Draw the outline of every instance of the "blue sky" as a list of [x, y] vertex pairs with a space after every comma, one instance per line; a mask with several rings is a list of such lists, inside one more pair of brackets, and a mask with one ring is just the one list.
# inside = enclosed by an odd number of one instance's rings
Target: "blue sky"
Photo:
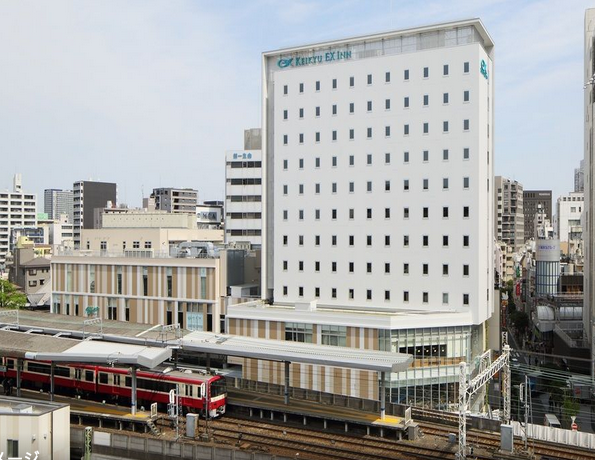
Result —
[[573, 189], [573, 171], [583, 157], [583, 48], [584, 10], [590, 6], [588, 1], [401, 1], [397, 0], [291, 1], [127, 1], [51, 1], [4, 0], [0, 5], [0, 189], [10, 188], [15, 171], [23, 174], [24, 189], [37, 193], [41, 202], [44, 188], [70, 188], [75, 180], [90, 179], [118, 182], [120, 201], [137, 207], [155, 186], [197, 187], [201, 199], [224, 199], [224, 152], [243, 147], [243, 129], [260, 126], [260, 52], [293, 45], [479, 16], [496, 43], [494, 80], [496, 85], [495, 128], [496, 174], [518, 179], [526, 188], [552, 189], [555, 197]]

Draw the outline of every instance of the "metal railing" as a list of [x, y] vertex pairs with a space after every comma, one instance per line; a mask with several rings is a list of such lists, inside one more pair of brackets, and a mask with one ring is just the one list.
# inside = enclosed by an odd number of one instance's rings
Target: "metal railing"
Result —
[[566, 344], [572, 348], [588, 348], [589, 345], [586, 339], [586, 332], [585, 334], [583, 323], [578, 321], [574, 321], [570, 322], [558, 323], [554, 326], [554, 331], [564, 340]]
[[214, 254], [202, 253], [186, 257], [176, 257], [171, 255], [169, 251], [159, 251], [151, 249], [133, 249], [121, 251], [95, 250], [76, 250], [68, 248], [58, 248], [53, 256], [82, 257], [117, 258], [134, 258], [157, 259], [206, 259], [219, 258], [218, 252]]

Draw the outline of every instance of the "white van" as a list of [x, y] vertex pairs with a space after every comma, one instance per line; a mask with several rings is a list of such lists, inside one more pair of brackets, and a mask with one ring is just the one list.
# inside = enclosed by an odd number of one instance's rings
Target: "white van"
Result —
[[545, 426], [548, 426], [557, 428], [561, 428], [560, 422], [559, 421], [557, 417], [553, 414], [545, 414], [544, 422]]

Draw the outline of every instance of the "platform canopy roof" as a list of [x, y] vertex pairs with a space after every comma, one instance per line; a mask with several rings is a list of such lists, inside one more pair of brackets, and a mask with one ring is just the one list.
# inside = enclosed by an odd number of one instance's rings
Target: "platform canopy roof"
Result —
[[369, 350], [287, 341], [253, 338], [203, 332], [193, 332], [184, 336], [180, 344], [184, 350], [193, 350], [204, 353], [221, 354], [238, 357], [255, 358], [276, 361], [286, 361], [384, 372], [398, 372], [406, 370], [412, 361], [411, 355], [373, 350]]
[[77, 340], [59, 337], [55, 337], [33, 333], [0, 330], [0, 356], [8, 356], [16, 358], [24, 358], [34, 360], [70, 363], [102, 364], [120, 366], [120, 365], [143, 367], [151, 369], [159, 365], [172, 356], [171, 348], [151, 347], [152, 346], [109, 343], [93, 340]]
[[[171, 347], [196, 352], [275, 361], [285, 361], [384, 372], [398, 372], [406, 370], [412, 361], [411, 355], [389, 352], [259, 338], [253, 338], [205, 332], [194, 332], [183, 330], [164, 332], [165, 327], [108, 320], [103, 320], [101, 326], [84, 326], [86, 318], [38, 312], [20, 311], [18, 318], [0, 316], [0, 327], [10, 328], [16, 334], [42, 340], [41, 344], [28, 351], [37, 353], [34, 358], [29, 354], [28, 359], [80, 362], [134, 364], [150, 368], [157, 361], [163, 362], [171, 356]], [[39, 334], [63, 335], [60, 339], [72, 342], [67, 353], [63, 349], [53, 350], [44, 343], [50, 344], [55, 337], [43, 336]], [[10, 347], [11, 339], [3, 340], [0, 334], [0, 354], [6, 345]], [[137, 351], [126, 349], [127, 345], [135, 346]], [[64, 345], [51, 345], [59, 347]]]

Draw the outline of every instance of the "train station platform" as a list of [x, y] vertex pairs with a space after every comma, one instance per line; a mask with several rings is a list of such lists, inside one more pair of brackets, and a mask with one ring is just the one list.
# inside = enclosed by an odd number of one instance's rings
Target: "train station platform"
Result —
[[[0, 354], [19, 358], [19, 370], [23, 359], [58, 362], [107, 364], [121, 366], [131, 366], [132, 388], [132, 413], [136, 408], [136, 369], [140, 367], [153, 368], [173, 356], [173, 351], [206, 356], [208, 364], [212, 355], [265, 360], [284, 363], [284, 396], [285, 408], [290, 404], [290, 363], [300, 363], [378, 372], [379, 380], [380, 416], [376, 417], [382, 425], [388, 420], [385, 416], [387, 375], [408, 369], [412, 361], [412, 355], [392, 352], [287, 341], [184, 330], [177, 325], [149, 325], [118, 321], [18, 310], [0, 309]], [[30, 345], [28, 347], [12, 346], [18, 342]], [[53, 383], [53, 370], [50, 378]], [[17, 390], [19, 379], [17, 374]]]
[[285, 404], [284, 396], [280, 395], [267, 394], [235, 389], [228, 387], [228, 413], [243, 415], [252, 418], [266, 418], [272, 420], [282, 420], [320, 428], [329, 429], [333, 425], [334, 429], [340, 428], [346, 432], [365, 430], [368, 435], [374, 430], [382, 436], [389, 432], [396, 432], [399, 439], [412, 426], [416, 426], [409, 418], [391, 416], [379, 417], [377, 413], [369, 412], [312, 401], [292, 399], [289, 405]]
[[[97, 421], [98, 427], [111, 427], [122, 430], [130, 428], [134, 431], [146, 432], [150, 430], [149, 422], [155, 419], [150, 412], [150, 408], [145, 408], [148, 410], [138, 410], [135, 415], [131, 413], [131, 408], [127, 406], [121, 406], [60, 395], [55, 394], [53, 398], [54, 403], [66, 404], [70, 406], [70, 415], [72, 423], [82, 425], [86, 422], [92, 420]], [[48, 402], [50, 397], [48, 393], [23, 388], [21, 391], [23, 397], [33, 400]]]

